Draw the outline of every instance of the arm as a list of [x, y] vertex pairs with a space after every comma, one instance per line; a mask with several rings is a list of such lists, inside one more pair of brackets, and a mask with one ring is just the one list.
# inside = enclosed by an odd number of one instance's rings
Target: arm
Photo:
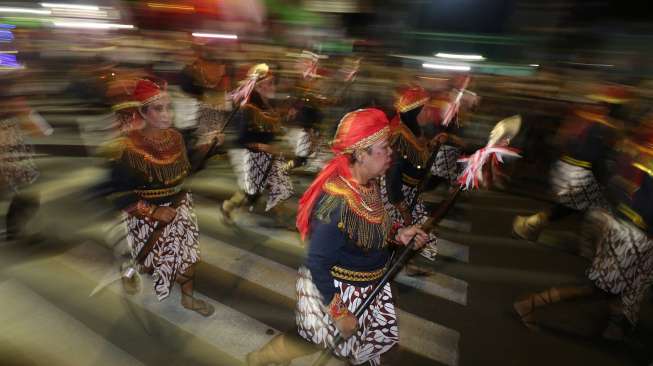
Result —
[[328, 305], [330, 303], [337, 291], [333, 284], [333, 277], [330, 272], [331, 268], [337, 264], [346, 240], [344, 235], [337, 226], [340, 214], [340, 209], [332, 211], [330, 222], [324, 222], [314, 218], [311, 223], [311, 235], [306, 264], [311, 273], [314, 282], [323, 298], [324, 305]]

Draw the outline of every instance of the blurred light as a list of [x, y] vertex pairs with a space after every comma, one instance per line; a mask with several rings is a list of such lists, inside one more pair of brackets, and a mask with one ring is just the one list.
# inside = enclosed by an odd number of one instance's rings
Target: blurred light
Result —
[[16, 55], [10, 54], [0, 54], [0, 66], [8, 68], [16, 68], [20, 67], [20, 65], [17, 60]]
[[585, 66], [604, 67], [612, 67], [615, 65], [609, 64], [604, 64], [588, 63], [570, 62], [568, 62], [568, 64]]
[[8, 51], [0, 51], [0, 54], [16, 54], [19, 52], [15, 50], [10, 50]]
[[194, 6], [182, 5], [169, 4], [161, 3], [147, 3], [148, 7], [157, 9], [174, 10], [187, 11], [191, 11], [191, 12], [195, 11], [195, 7]]
[[12, 32], [9, 30], [0, 30], [0, 42], [9, 42], [13, 41], [14, 37]]
[[58, 21], [53, 22], [54, 26], [64, 28], [73, 28], [96, 29], [133, 29], [134, 27], [133, 25], [119, 24], [110, 23], [88, 22], [80, 22]]
[[429, 63], [424, 63], [421, 65], [425, 68], [432, 69], [444, 70], [457, 71], [470, 71], [471, 69], [469, 66], [459, 65], [435, 64]]
[[540, 67], [540, 65], [538, 64], [529, 64], [529, 66], [534, 67]]
[[229, 34], [209, 33], [201, 33], [195, 32], [191, 34], [193, 35], [191, 36], [202, 38], [211, 38], [230, 39], [238, 39], [238, 35]]
[[52, 16], [68, 17], [83, 18], [95, 18], [93, 19], [107, 18], [108, 16], [107, 11], [99, 10], [88, 10], [74, 9], [70, 9], [52, 8]]
[[86, 5], [70, 4], [48, 3], [41, 3], [42, 8], [43, 7], [52, 8], [69, 9], [88, 10], [98, 11], [100, 7], [93, 5]]
[[442, 53], [438, 53], [434, 56], [442, 58], [455, 59], [456, 59], [472, 61], [481, 61], [486, 59], [482, 55], [462, 54]]
[[0, 7], [0, 12], [17, 13], [33, 14], [50, 15], [52, 11], [48, 10], [44, 10], [34, 9], [25, 8], [5, 7]]

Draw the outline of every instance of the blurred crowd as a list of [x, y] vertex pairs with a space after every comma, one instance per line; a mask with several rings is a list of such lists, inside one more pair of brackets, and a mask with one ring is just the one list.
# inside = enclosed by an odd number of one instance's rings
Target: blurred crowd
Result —
[[[578, 253], [592, 261], [586, 283], [566, 288], [556, 287], [516, 301], [515, 309], [529, 328], [538, 329], [534, 311], [548, 304], [601, 292], [611, 300], [610, 320], [602, 334], [607, 339], [623, 339], [637, 323], [639, 308], [653, 279], [653, 120], [651, 80], [615, 72], [605, 65], [586, 63], [533, 64], [519, 68], [519, 73], [485, 71], [446, 60], [432, 68], [434, 60], [399, 54], [380, 43], [358, 41], [343, 49], [325, 47], [324, 38], [337, 39], [337, 23], [329, 19], [322, 29], [326, 37], [305, 24], [272, 23], [253, 31], [266, 14], [261, 2], [223, 2], [233, 18], [188, 29], [185, 12], [211, 14], [199, 5], [114, 1], [98, 7], [76, 8], [0, 4], [0, 173], [4, 200], [10, 202], [6, 214], [6, 239], [16, 240], [38, 208], [38, 195], [22, 191], [40, 175], [33, 160], [35, 154], [98, 156], [105, 158], [111, 172], [105, 184], [94, 188], [96, 196], [113, 195], [116, 207], [128, 213], [131, 262], [124, 265], [126, 289], [135, 291], [135, 271], [154, 273], [156, 295], [163, 300], [175, 281], [182, 287], [182, 306], [207, 316], [213, 312], [212, 306], [193, 296], [194, 265], [199, 259], [199, 234], [191, 195], [183, 186], [183, 180], [217, 159], [228, 158], [239, 177], [239, 186], [233, 196], [218, 205], [227, 223], [238, 209], [252, 206], [267, 189], [266, 211], [273, 211], [281, 226], [296, 230], [293, 220], [275, 211], [280, 203], [303, 192], [295, 192], [289, 174], [318, 174], [332, 155], [329, 147], [341, 117], [352, 110], [376, 108], [406, 124], [416, 138], [437, 142], [445, 156], [432, 171], [428, 190], [444, 183], [452, 193], [459, 184], [460, 159], [488, 145], [488, 137], [496, 122], [520, 114], [521, 130], [509, 141], [523, 158], [507, 161], [499, 173], [498, 164], [487, 167], [480, 180], [495, 189], [551, 200], [551, 208], [530, 216], [517, 216], [512, 229], [518, 238], [536, 242], [544, 227], [572, 214], [581, 213], [583, 242], [577, 244]], [[388, 192], [398, 220], [410, 225], [422, 222], [423, 213], [414, 214], [395, 201]], [[78, 147], [67, 142], [72, 136], [84, 142]], [[216, 28], [225, 29], [224, 33], [198, 31]], [[156, 28], [167, 21], [171, 23], [164, 31]], [[154, 9], [166, 17], [146, 14]], [[247, 37], [239, 38], [237, 32], [247, 32]], [[35, 151], [29, 142], [39, 141]], [[129, 24], [137, 19], [142, 27]]]

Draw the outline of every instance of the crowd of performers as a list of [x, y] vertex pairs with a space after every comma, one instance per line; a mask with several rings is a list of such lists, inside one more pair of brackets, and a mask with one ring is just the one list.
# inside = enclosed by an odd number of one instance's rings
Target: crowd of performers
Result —
[[[389, 268], [393, 253], [412, 242], [415, 250], [431, 260], [437, 255], [436, 236], [420, 227], [430, 216], [420, 196], [429, 181], [457, 185], [461, 140], [452, 133], [458, 127], [457, 114], [461, 101], [446, 103], [436, 100], [423, 87], [413, 86], [401, 90], [395, 105], [396, 113], [391, 123], [384, 111], [368, 106], [349, 112], [334, 125], [336, 136], [322, 137], [334, 128], [323, 128], [324, 109], [331, 101], [319, 95], [303, 77], [295, 88], [297, 95], [284, 110], [276, 105], [275, 92], [278, 77], [268, 64], [257, 64], [249, 67], [238, 87], [229, 94], [230, 108], [213, 108], [201, 98], [197, 129], [187, 137], [172, 127], [172, 98], [165, 81], [152, 77], [115, 80], [109, 89], [117, 122], [118, 137], [101, 149], [111, 162], [111, 200], [126, 216], [130, 257], [122, 266], [122, 282], [128, 294], [140, 291], [140, 275], [151, 274], [154, 295], [161, 301], [168, 297], [175, 282], [180, 285], [182, 306], [207, 317], [215, 311], [210, 304], [193, 296], [195, 266], [200, 261], [199, 230], [191, 193], [184, 185], [184, 179], [203, 167], [209, 158], [225, 148], [225, 130], [228, 126], [236, 134], [227, 154], [237, 176], [238, 190], [218, 206], [225, 223], [232, 225], [239, 209], [253, 206], [266, 193], [265, 211], [271, 211], [296, 194], [290, 176], [292, 169], [306, 165], [326, 142], [330, 147], [330, 159], [321, 163], [319, 173], [300, 199], [294, 229], [299, 232], [308, 250], [306, 262], [299, 270], [297, 285], [297, 334], [276, 337], [268, 345], [248, 356], [248, 362], [254, 365], [278, 363], [316, 350], [300, 346], [303, 341], [334, 349], [335, 354], [355, 364], [380, 362], [380, 356], [398, 343], [398, 327], [390, 284], [385, 284], [382, 292], [358, 320], [353, 314], [358, 304], [375, 288], [375, 284]], [[196, 62], [188, 70], [195, 95], [203, 96], [214, 83], [207, 83], [200, 63]], [[277, 144], [289, 125], [295, 127], [292, 153], [285, 153]], [[428, 139], [422, 128], [445, 116], [450, 124], [443, 127]], [[343, 344], [334, 344], [337, 334], [347, 339]]]
[[[399, 89], [392, 118], [372, 104], [362, 105], [329, 124], [324, 110], [338, 102], [306, 86], [306, 79], [316, 77], [316, 60], [308, 58], [308, 70], [299, 79], [290, 102], [281, 107], [275, 97], [278, 75], [267, 63], [250, 66], [235, 90], [228, 93], [224, 66], [199, 59], [183, 71], [182, 86], [197, 98], [196, 129], [190, 132], [174, 129], [173, 97], [165, 80], [142, 74], [112, 80], [106, 91], [113, 104], [117, 138], [102, 148], [111, 165], [111, 201], [126, 217], [129, 258], [121, 267], [124, 290], [131, 294], [141, 290], [140, 274], [151, 275], [154, 295], [161, 301], [168, 297], [175, 283], [180, 284], [182, 307], [208, 317], [215, 311], [209, 303], [194, 296], [195, 269], [201, 257], [199, 228], [191, 194], [183, 180], [204, 167], [209, 158], [226, 150], [238, 179], [238, 190], [216, 207], [226, 223], [233, 225], [239, 209], [253, 206], [266, 193], [265, 211], [273, 211], [296, 194], [290, 175], [293, 169], [308, 164], [325, 144], [330, 147], [330, 159], [319, 163], [319, 172], [300, 198], [294, 227], [306, 244], [307, 258], [299, 270], [297, 283], [296, 334], [281, 335], [247, 357], [250, 365], [284, 364], [314, 350], [306, 342], [328, 349], [353, 364], [380, 364], [381, 356], [399, 341], [398, 323], [390, 284], [384, 284], [379, 295], [357, 319], [353, 313], [388, 270], [397, 251], [410, 244], [423, 256], [432, 260], [437, 256], [437, 237], [424, 226], [431, 217], [420, 195], [426, 190], [444, 183], [452, 199], [461, 191], [488, 181], [503, 156], [517, 156], [507, 145], [517, 132], [513, 119], [495, 129], [488, 145], [475, 152], [461, 136], [460, 109], [475, 105], [477, 96], [468, 90], [469, 77], [452, 77], [451, 88], [440, 97], [416, 84]], [[537, 330], [536, 309], [554, 302], [600, 292], [610, 298], [612, 311], [604, 335], [615, 340], [637, 322], [639, 305], [653, 278], [653, 242], [649, 237], [653, 220], [653, 128], [649, 123], [630, 130], [625, 139], [620, 105], [626, 98], [616, 90], [596, 95], [575, 110], [561, 129], [561, 157], [553, 167], [551, 184], [556, 203], [550, 210], [514, 220], [514, 234], [526, 240], [535, 240], [546, 224], [575, 212], [584, 212], [588, 222], [600, 229], [584, 253], [593, 260], [585, 283], [576, 286], [556, 287], [518, 300], [513, 306], [527, 326]], [[19, 121], [37, 118], [17, 99], [5, 98], [0, 124], [2, 130], [0, 176], [20, 202], [20, 188], [38, 176], [19, 127]], [[21, 228], [14, 217], [32, 209], [18, 204], [7, 216], [8, 237]], [[608, 151], [621, 151], [609, 184], [604, 184]], [[288, 126], [297, 126], [291, 154], [279, 147], [280, 136], [288, 133]], [[235, 130], [234, 144], [225, 144], [225, 129]], [[354, 70], [340, 73], [345, 84], [353, 79]], [[408, 274], [424, 274], [415, 268]], [[345, 339], [339, 344], [335, 340], [338, 335]]]
[[560, 158], [553, 166], [550, 176], [551, 191], [555, 203], [550, 209], [528, 216], [517, 216], [512, 227], [515, 235], [523, 239], [536, 241], [540, 233], [546, 225], [575, 213], [580, 215], [582, 222], [581, 242], [578, 246], [579, 254], [591, 260], [584, 282], [554, 287], [522, 298], [515, 302], [514, 307], [525, 325], [532, 329], [539, 329], [538, 308], [565, 300], [578, 300], [590, 297], [602, 297], [608, 300], [609, 315], [603, 326], [602, 337], [611, 340], [623, 340], [637, 324], [640, 306], [653, 280], [653, 242], [650, 237], [653, 217], [653, 139], [650, 115], [633, 127], [625, 117], [624, 108], [630, 97], [625, 87], [610, 86], [588, 96], [586, 101], [577, 105], [560, 129]]

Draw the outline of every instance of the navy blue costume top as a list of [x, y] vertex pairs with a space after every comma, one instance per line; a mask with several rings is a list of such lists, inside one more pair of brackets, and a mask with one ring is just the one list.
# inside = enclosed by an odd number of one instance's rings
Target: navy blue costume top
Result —
[[[114, 193], [121, 193], [112, 201], [117, 209], [123, 209], [144, 198], [140, 195], [137, 191], [158, 190], [162, 191], [181, 185], [186, 177], [191, 173], [191, 163], [188, 157], [193, 156], [192, 150], [188, 150], [180, 133], [173, 129], [165, 130], [167, 137], [161, 144], [165, 149], [161, 151], [147, 143], [139, 132], [133, 132], [126, 136], [115, 140], [107, 144], [103, 148], [104, 152], [110, 157], [110, 180], [101, 186], [96, 187], [97, 194], [107, 196]], [[170, 195], [152, 196], [144, 199], [151, 203], [159, 205], [171, 201], [175, 196], [186, 193], [186, 189], [170, 190]]]
[[563, 155], [562, 160], [568, 163], [590, 169], [602, 169], [601, 165], [607, 156], [611, 144], [614, 137], [614, 128], [607, 122], [603, 116], [594, 113], [578, 111], [567, 126], [571, 127], [567, 129], [563, 149]]
[[271, 111], [271, 107], [266, 103], [256, 91], [251, 94], [249, 102], [242, 106], [234, 117], [234, 122], [238, 129], [237, 143], [243, 147], [256, 150], [255, 144], [269, 144], [273, 142], [280, 127], [280, 119], [276, 114]]
[[653, 168], [653, 158], [646, 155], [641, 155], [621, 160], [620, 173], [615, 181], [616, 185], [617, 210], [618, 216], [628, 220], [646, 232], [649, 236], [653, 235]]
[[[390, 219], [384, 209], [378, 190], [378, 185], [375, 181], [369, 191], [363, 194], [364, 206], [359, 203], [360, 199], [343, 183], [345, 179], [338, 177], [325, 185], [325, 191], [316, 204], [310, 224], [310, 241], [305, 265], [310, 271], [314, 282], [323, 298], [325, 304], [329, 303], [337, 291], [334, 285], [334, 278], [342, 282], [351, 283], [357, 286], [366, 286], [375, 282], [377, 278], [364, 277], [352, 278], [360, 274], [368, 274], [375, 271], [382, 272], [390, 257], [390, 250], [387, 243], [392, 227]], [[373, 210], [361, 213], [361, 205]], [[354, 272], [351, 278], [347, 278], [349, 271]]]
[[422, 136], [422, 132], [416, 120], [418, 114], [422, 107], [401, 114], [401, 123], [394, 129], [391, 139], [391, 146], [393, 150], [393, 161], [391, 166], [386, 173], [386, 185], [388, 193], [388, 199], [390, 203], [397, 204], [404, 201], [404, 197], [402, 187], [404, 184], [411, 187], [417, 187], [425, 177], [427, 173], [426, 165], [431, 152], [426, 144], [418, 140], [418, 136]]

